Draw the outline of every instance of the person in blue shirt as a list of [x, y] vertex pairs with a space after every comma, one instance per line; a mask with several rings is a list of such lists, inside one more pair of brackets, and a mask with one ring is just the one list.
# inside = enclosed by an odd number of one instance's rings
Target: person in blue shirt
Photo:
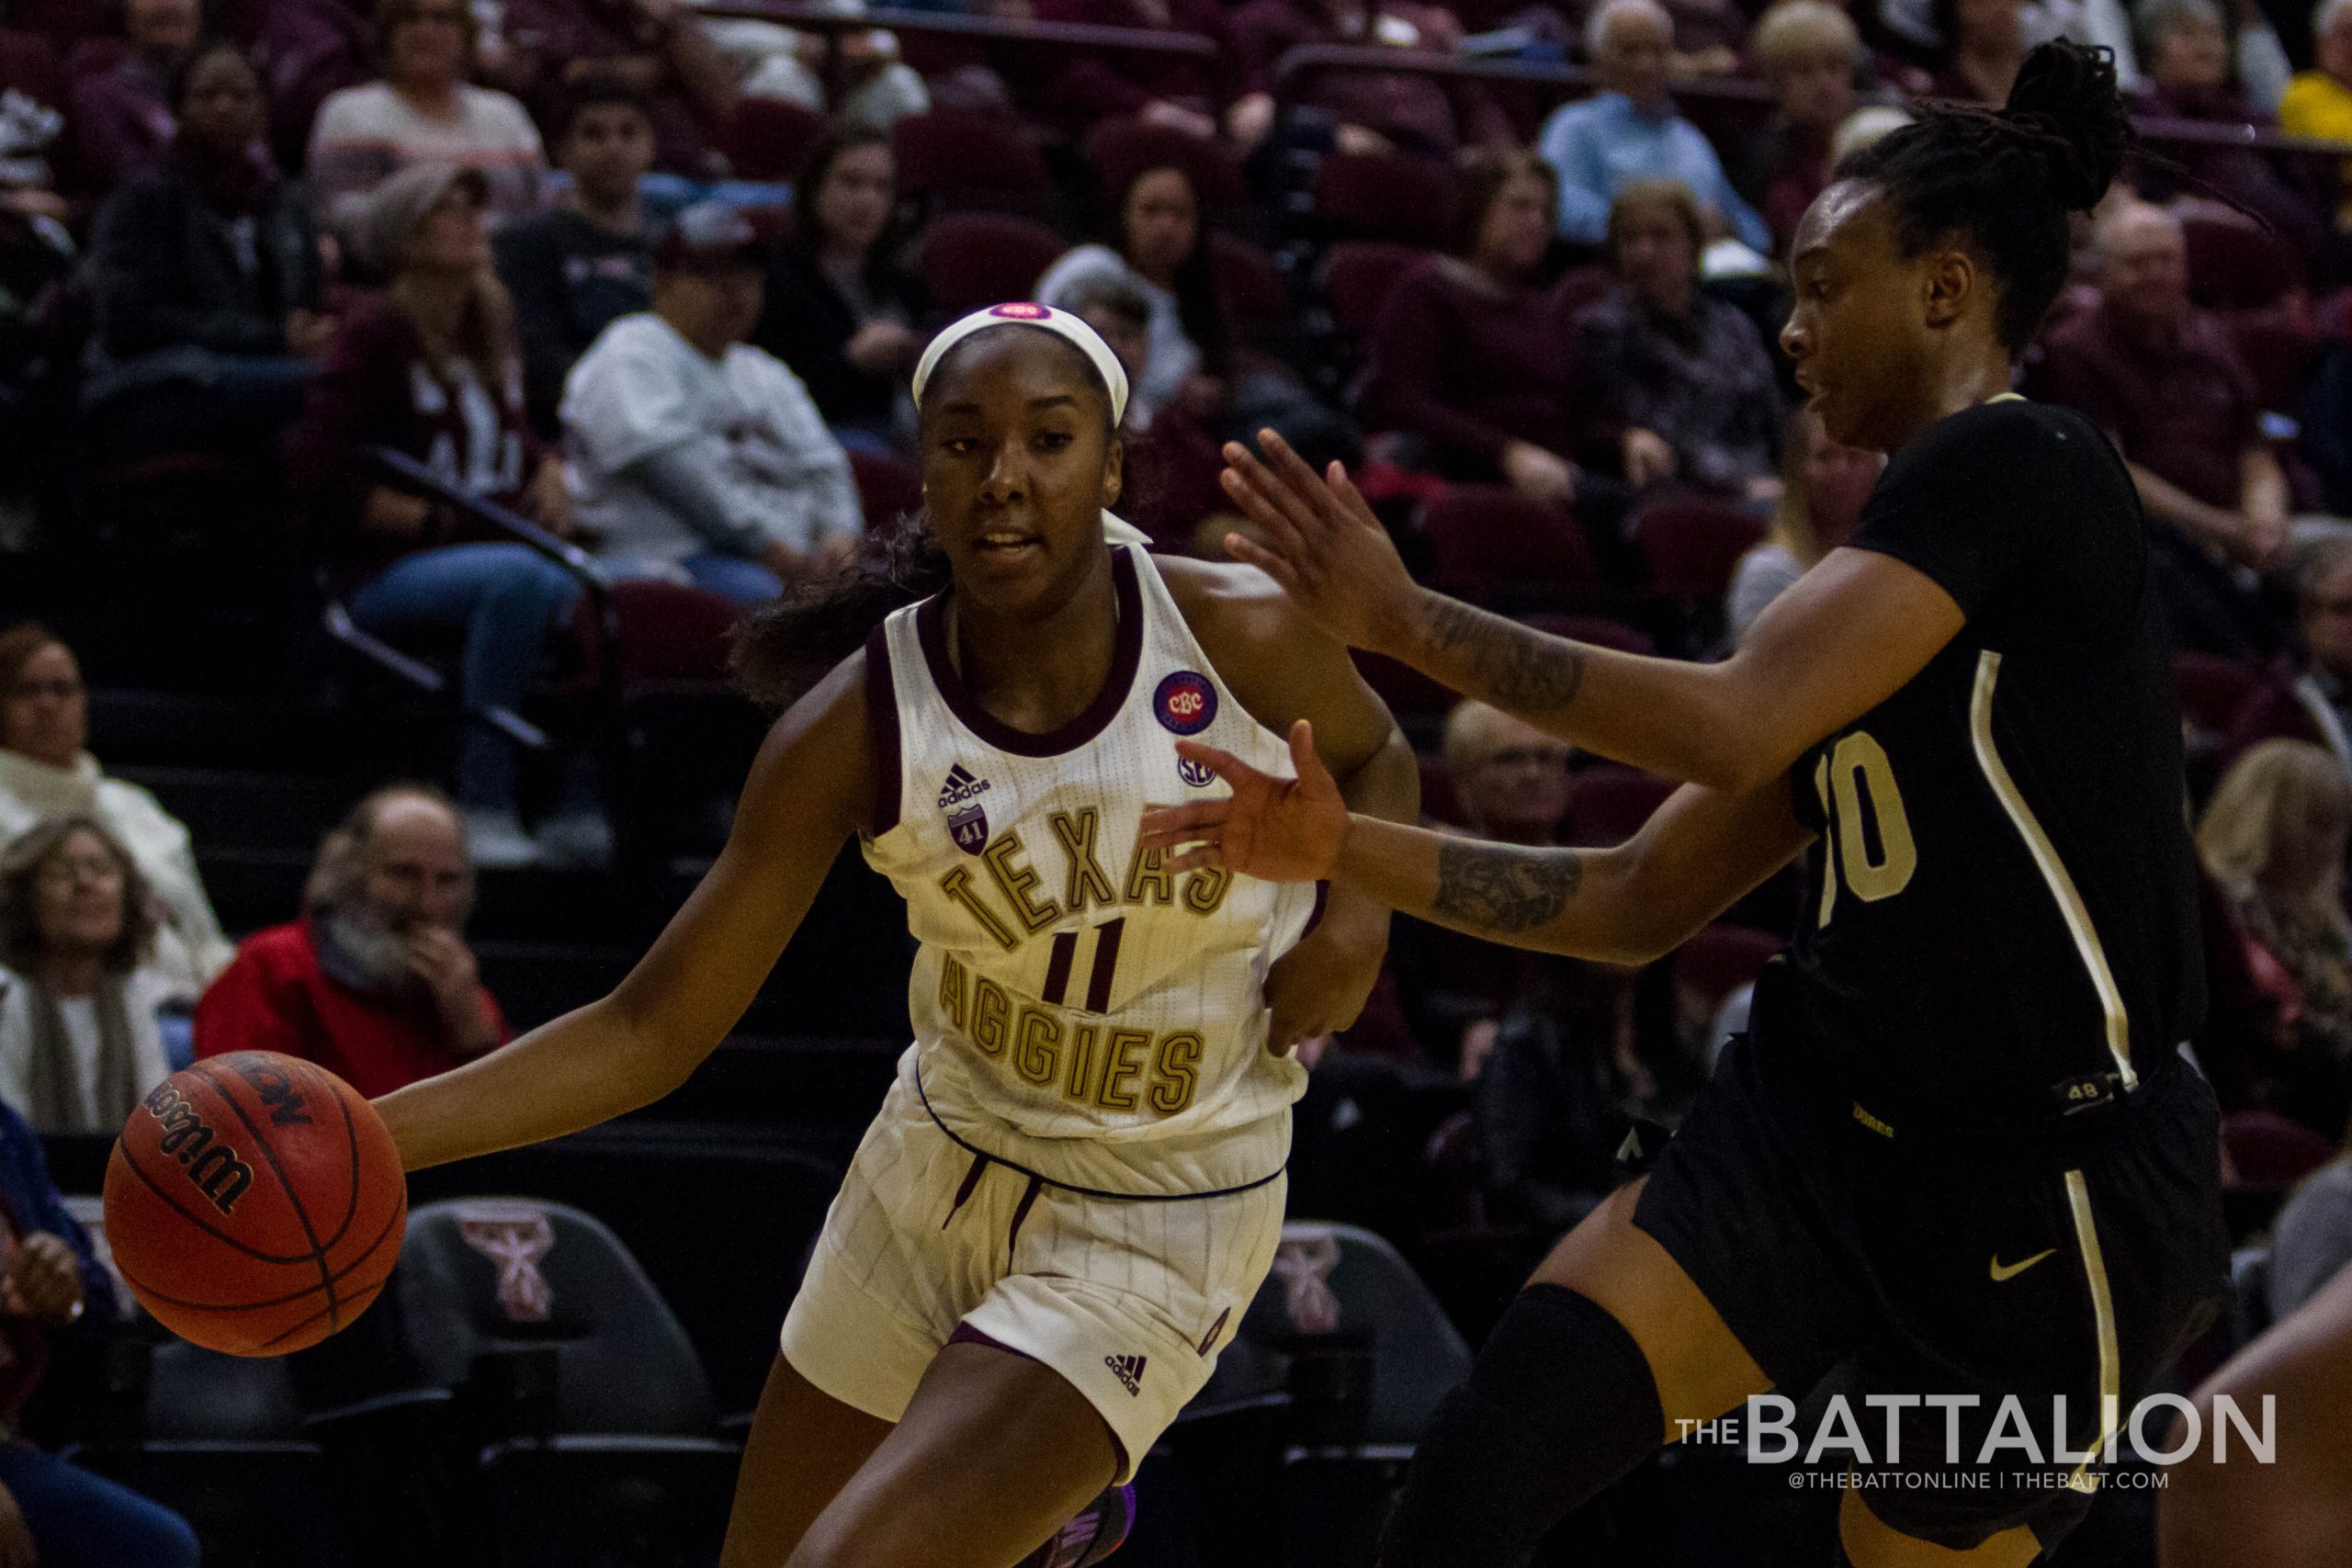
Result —
[[1595, 97], [1565, 106], [1550, 116], [1540, 134], [1537, 150], [1560, 176], [1559, 232], [1566, 240], [1596, 245], [1604, 239], [1611, 203], [1626, 185], [1639, 178], [1679, 180], [1697, 196], [1715, 234], [1732, 234], [1760, 254], [1770, 254], [1772, 240], [1766, 222], [1735, 192], [1713, 147], [1698, 129], [1675, 113], [1668, 88], [1673, 25], [1657, 0], [1609, 0], [1593, 12], [1588, 26], [1588, 47], [1603, 90]]
[[0, 1564], [32, 1563], [47, 1568], [199, 1568], [198, 1539], [180, 1517], [130, 1490], [32, 1446], [17, 1429], [20, 1415], [49, 1363], [52, 1343], [66, 1335], [98, 1332], [120, 1320], [119, 1302], [109, 1274], [96, 1258], [88, 1234], [67, 1209], [48, 1171], [41, 1140], [16, 1111], [0, 1101], [0, 1343], [8, 1353], [0, 1359]]

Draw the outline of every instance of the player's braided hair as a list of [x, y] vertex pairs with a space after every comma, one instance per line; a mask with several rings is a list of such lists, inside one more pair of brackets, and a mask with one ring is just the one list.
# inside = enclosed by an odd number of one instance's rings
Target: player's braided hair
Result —
[[737, 685], [757, 704], [780, 712], [815, 684], [831, 667], [864, 645], [868, 634], [895, 610], [936, 593], [950, 583], [950, 567], [923, 512], [919, 510], [870, 536], [861, 559], [834, 576], [787, 582], [780, 598], [741, 617], [734, 637], [730, 665]]
[[2069, 265], [2069, 214], [2096, 207], [2118, 172], [2132, 133], [2120, 96], [2110, 51], [2061, 39], [2036, 47], [2026, 58], [2003, 109], [1945, 104], [1846, 159], [1837, 175], [1878, 184], [1894, 215], [1898, 243], [1906, 256], [1956, 240], [1988, 263], [1999, 288], [1995, 327], [2002, 345], [2015, 353], [2028, 343], [2065, 282]]

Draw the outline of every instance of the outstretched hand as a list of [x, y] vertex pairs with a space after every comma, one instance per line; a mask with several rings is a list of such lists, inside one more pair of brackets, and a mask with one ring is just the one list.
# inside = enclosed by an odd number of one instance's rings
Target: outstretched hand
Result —
[[1270, 881], [1304, 883], [1330, 876], [1348, 830], [1350, 812], [1335, 781], [1315, 754], [1311, 724], [1303, 718], [1292, 726], [1287, 741], [1297, 777], [1287, 781], [1263, 773], [1227, 751], [1185, 740], [1176, 742], [1180, 755], [1208, 767], [1233, 788], [1230, 797], [1148, 809], [1142, 820], [1141, 846], [1172, 852], [1165, 864], [1171, 871], [1215, 865]]
[[1419, 592], [1383, 525], [1336, 460], [1320, 477], [1273, 430], [1259, 433], [1267, 457], [1262, 461], [1239, 443], [1226, 444], [1223, 488], [1263, 535], [1262, 543], [1233, 532], [1224, 540], [1229, 554], [1272, 575], [1300, 609], [1329, 634], [1351, 646], [1385, 652], [1396, 649], [1408, 636]]

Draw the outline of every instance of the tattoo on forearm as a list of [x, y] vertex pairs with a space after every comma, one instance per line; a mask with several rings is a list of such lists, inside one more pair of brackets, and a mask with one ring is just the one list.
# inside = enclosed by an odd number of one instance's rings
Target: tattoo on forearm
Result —
[[1501, 933], [1521, 933], [1551, 921], [1575, 895], [1581, 880], [1582, 856], [1574, 851], [1530, 849], [1487, 842], [1450, 840], [1440, 846], [1437, 889], [1431, 909], [1441, 919], [1472, 928]]
[[1571, 642], [1538, 632], [1486, 611], [1449, 600], [1438, 605], [1430, 619], [1429, 636], [1433, 648], [1465, 653], [1482, 689], [1478, 694], [1494, 705], [1523, 713], [1555, 711], [1567, 706], [1579, 691], [1585, 662], [1584, 652]]

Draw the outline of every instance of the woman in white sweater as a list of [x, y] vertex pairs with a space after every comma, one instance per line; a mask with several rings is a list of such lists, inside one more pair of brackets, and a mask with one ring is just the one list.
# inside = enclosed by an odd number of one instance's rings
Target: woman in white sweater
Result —
[[93, 815], [73, 815], [47, 819], [0, 852], [0, 1096], [42, 1133], [112, 1133], [168, 1071], [156, 1013], [172, 987], [145, 964], [155, 926], [147, 889], [130, 854]]
[[95, 816], [129, 852], [161, 908], [153, 966], [193, 998], [234, 955], [202, 886], [187, 829], [141, 787], [106, 776], [86, 750], [86, 700], [77, 662], [64, 644], [42, 626], [27, 622], [0, 632], [0, 847], [47, 818], [80, 813]]

